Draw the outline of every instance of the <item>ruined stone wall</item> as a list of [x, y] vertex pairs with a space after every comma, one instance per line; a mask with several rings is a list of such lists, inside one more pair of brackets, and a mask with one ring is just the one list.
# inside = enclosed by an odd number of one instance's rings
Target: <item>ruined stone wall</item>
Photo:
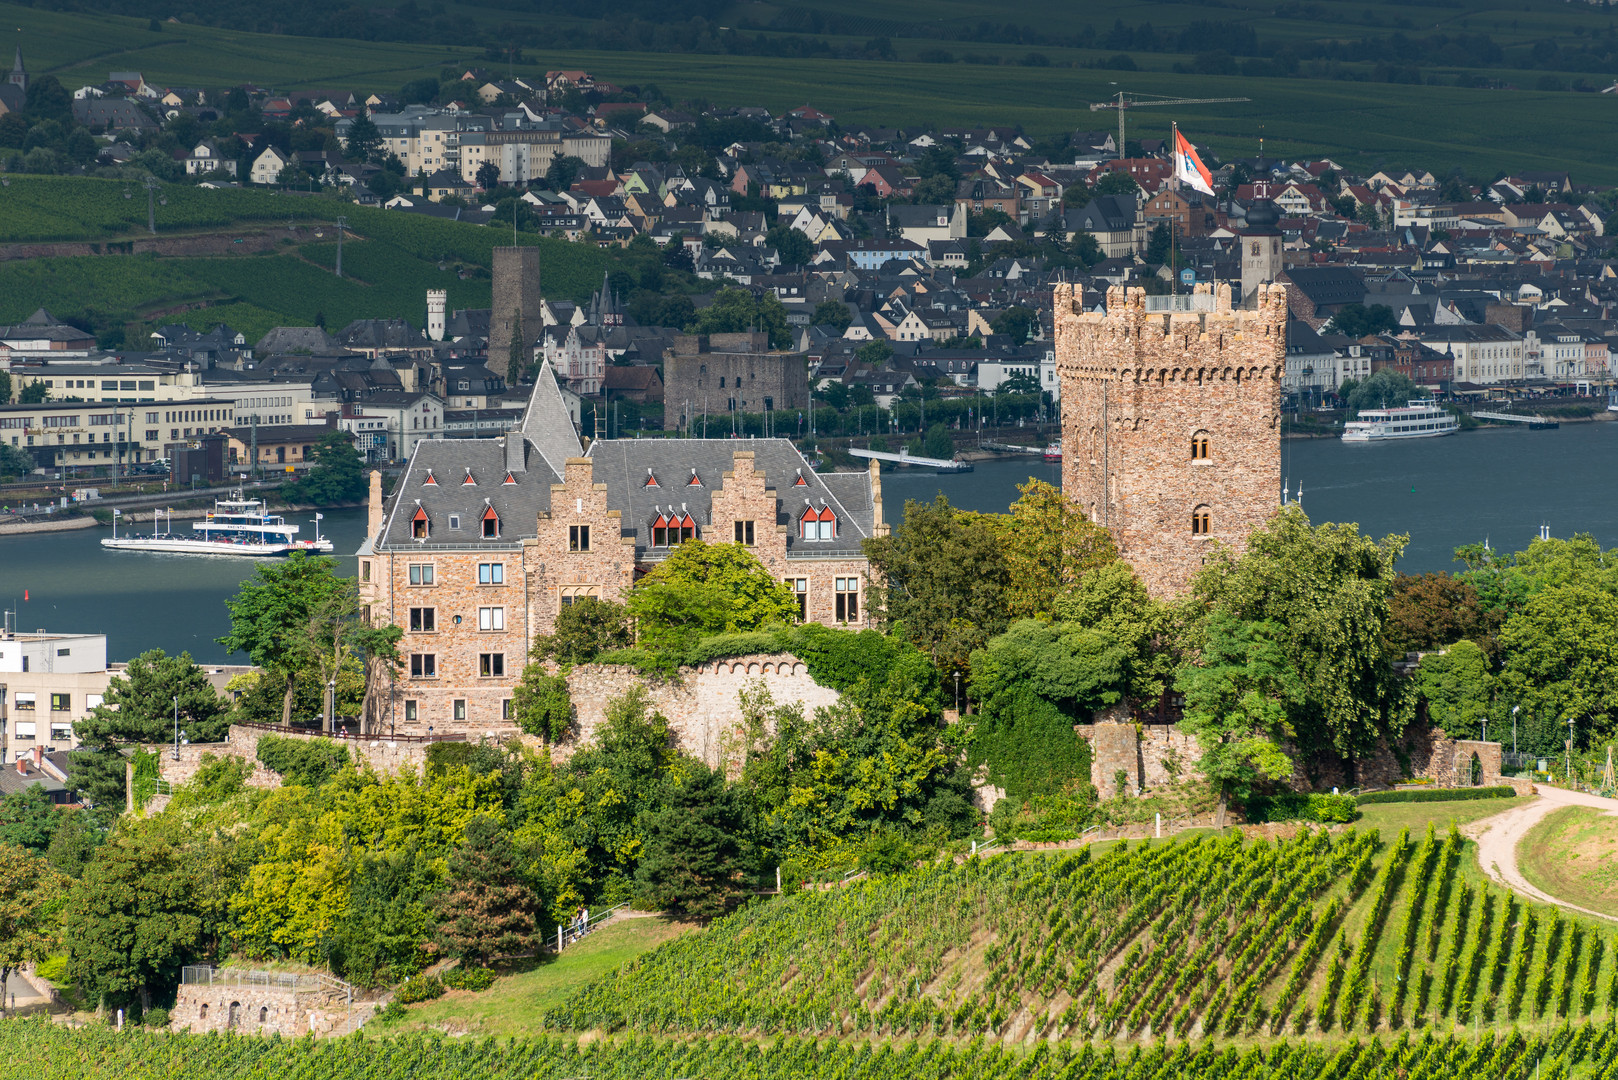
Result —
[[578, 747], [591, 741], [605, 717], [607, 705], [637, 683], [647, 689], [652, 707], [668, 718], [680, 748], [714, 767], [733, 768], [739, 764], [744, 749], [738, 733], [743, 723], [738, 694], [746, 687], [761, 686], [769, 691], [776, 705], [798, 704], [809, 717], [817, 707], [834, 705], [840, 697], [836, 691], [813, 682], [804, 663], [790, 654], [757, 654], [713, 661], [694, 668], [680, 668], [678, 680], [647, 679], [631, 668], [611, 665], [582, 665], [572, 668], [567, 676], [577, 724], [574, 734], [554, 752], [557, 759], [565, 759]]
[[[1077, 285], [1056, 286], [1056, 360], [1062, 384], [1063, 490], [1096, 522], [1108, 528], [1120, 551], [1156, 598], [1183, 593], [1215, 541], [1243, 551], [1249, 534], [1277, 511], [1280, 491], [1280, 385], [1285, 359], [1286, 296], [1280, 286], [1260, 286], [1255, 310], [1232, 310], [1229, 285], [1197, 285], [1194, 296], [1178, 298], [1189, 310], [1149, 311], [1143, 289], [1109, 288], [1106, 314], [1083, 312]], [[1193, 440], [1207, 439], [1207, 457], [1192, 457]], [[1205, 512], [1207, 531], [1194, 530], [1193, 521]]]
[[288, 988], [181, 984], [170, 1017], [170, 1031], [204, 1033], [276, 1034], [290, 1038], [311, 1034], [319, 1036], [344, 1033], [370, 1017], [375, 1004], [355, 1002], [351, 1008], [343, 994], [335, 991], [294, 991]]

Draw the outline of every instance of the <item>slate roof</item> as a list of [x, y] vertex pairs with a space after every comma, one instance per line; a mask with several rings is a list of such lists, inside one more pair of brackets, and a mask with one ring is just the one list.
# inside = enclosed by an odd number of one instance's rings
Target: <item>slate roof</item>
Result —
[[521, 426], [522, 433], [540, 452], [558, 482], [563, 478], [566, 459], [585, 455], [572, 421], [570, 413], [562, 399], [549, 360], [544, 360], [541, 365]]
[[[522, 539], [536, 536], [538, 514], [549, 509], [551, 485], [556, 478], [536, 449], [520, 436], [521, 469], [507, 456], [507, 437], [491, 439], [435, 439], [416, 442], [409, 465], [390, 500], [380, 539], [373, 550], [401, 550], [452, 547], [507, 551], [520, 549]], [[480, 525], [486, 509], [492, 507], [500, 520], [500, 537], [485, 540]], [[412, 538], [412, 521], [419, 506], [427, 515], [429, 534], [423, 542]], [[508, 469], [516, 483], [504, 484]], [[464, 482], [469, 473], [475, 484]], [[452, 529], [450, 518], [458, 519]]]
[[[755, 452], [755, 466], [777, 494], [777, 525], [787, 526], [787, 558], [859, 557], [862, 541], [872, 535], [873, 514], [868, 473], [817, 475], [790, 441], [779, 439], [637, 440], [601, 440], [592, 444], [587, 455], [595, 461], [594, 481], [607, 484], [608, 508], [621, 511], [622, 535], [636, 537], [636, 558], [655, 562], [664, 552], [650, 550], [650, 526], [661, 510], [682, 509], [704, 527], [711, 525], [711, 494], [724, 484], [723, 474], [734, 467], [734, 452], [748, 450]], [[832, 541], [802, 541], [793, 524], [807, 502], [815, 507], [828, 506], [838, 515], [838, 537]], [[647, 486], [648, 469], [659, 480], [656, 487]], [[693, 468], [701, 485], [689, 485]], [[728, 534], [711, 538], [729, 542]]]

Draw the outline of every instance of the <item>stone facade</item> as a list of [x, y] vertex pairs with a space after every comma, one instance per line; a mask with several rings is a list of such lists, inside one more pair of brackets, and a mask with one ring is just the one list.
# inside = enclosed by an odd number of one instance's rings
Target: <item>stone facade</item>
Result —
[[693, 417], [709, 416], [710, 421], [729, 412], [760, 413], [772, 411], [806, 409], [810, 403], [806, 355], [770, 352], [768, 335], [760, 332], [722, 334], [676, 336], [664, 364], [665, 401], [670, 421], [684, 426]]
[[177, 1032], [207, 1033], [276, 1034], [287, 1037], [340, 1035], [358, 1027], [375, 1012], [375, 1003], [357, 1002], [350, 1005], [343, 993], [333, 990], [299, 990], [271, 986], [186, 984], [179, 986], [175, 1004], [170, 1014], [170, 1030]]
[[765, 688], [777, 706], [796, 704], [810, 717], [817, 708], [834, 706], [840, 698], [836, 691], [813, 681], [804, 663], [790, 654], [756, 654], [713, 661], [694, 668], [681, 668], [676, 680], [646, 680], [633, 669], [607, 665], [580, 665], [570, 670], [567, 681], [575, 712], [576, 730], [565, 744], [556, 748], [556, 758], [565, 759], [578, 746], [589, 742], [605, 718], [607, 704], [637, 683], [646, 686], [652, 707], [668, 718], [679, 747], [715, 768], [735, 769], [741, 764], [744, 751], [741, 734], [743, 721], [739, 694], [746, 688]]
[[509, 370], [513, 333], [521, 331], [524, 357], [528, 355], [527, 345], [538, 338], [543, 328], [540, 257], [539, 248], [496, 246], [493, 251], [492, 294], [487, 367], [511, 381], [514, 374]]
[[1056, 362], [1061, 384], [1064, 490], [1096, 523], [1104, 525], [1154, 597], [1182, 594], [1215, 542], [1243, 551], [1250, 532], [1274, 515], [1280, 498], [1280, 388], [1285, 362], [1286, 295], [1280, 286], [1258, 285], [1253, 310], [1232, 310], [1229, 285], [1197, 285], [1192, 296], [1147, 297], [1142, 289], [1108, 288], [1106, 314], [1083, 311], [1078, 285], [1056, 286]]

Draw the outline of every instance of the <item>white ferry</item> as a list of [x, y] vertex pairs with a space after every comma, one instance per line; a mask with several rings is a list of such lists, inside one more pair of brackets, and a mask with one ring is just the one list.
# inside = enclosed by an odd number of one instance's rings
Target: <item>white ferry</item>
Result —
[[1459, 430], [1459, 419], [1431, 399], [1410, 401], [1406, 407], [1365, 410], [1358, 412], [1357, 419], [1346, 423], [1341, 437], [1343, 441], [1363, 442], [1435, 437], [1451, 434]]
[[299, 526], [288, 524], [282, 516], [268, 514], [263, 501], [246, 499], [238, 491], [231, 500], [215, 500], [215, 508], [203, 521], [193, 522], [190, 534], [175, 534], [171, 526], [159, 534], [155, 520], [153, 534], [126, 534], [120, 537], [117, 532], [118, 510], [114, 510], [114, 535], [101, 541], [103, 547], [114, 549], [254, 557], [278, 557], [301, 551], [318, 554], [333, 551], [333, 543], [319, 534], [320, 513], [315, 515], [315, 536], [313, 540], [298, 540]]

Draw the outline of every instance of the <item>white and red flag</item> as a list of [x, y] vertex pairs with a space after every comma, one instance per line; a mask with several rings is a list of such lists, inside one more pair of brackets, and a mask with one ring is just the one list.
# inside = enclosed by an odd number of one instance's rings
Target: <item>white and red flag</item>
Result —
[[1193, 189], [1210, 196], [1214, 195], [1211, 173], [1203, 163], [1190, 142], [1175, 127], [1174, 133], [1175, 176], [1179, 182]]

